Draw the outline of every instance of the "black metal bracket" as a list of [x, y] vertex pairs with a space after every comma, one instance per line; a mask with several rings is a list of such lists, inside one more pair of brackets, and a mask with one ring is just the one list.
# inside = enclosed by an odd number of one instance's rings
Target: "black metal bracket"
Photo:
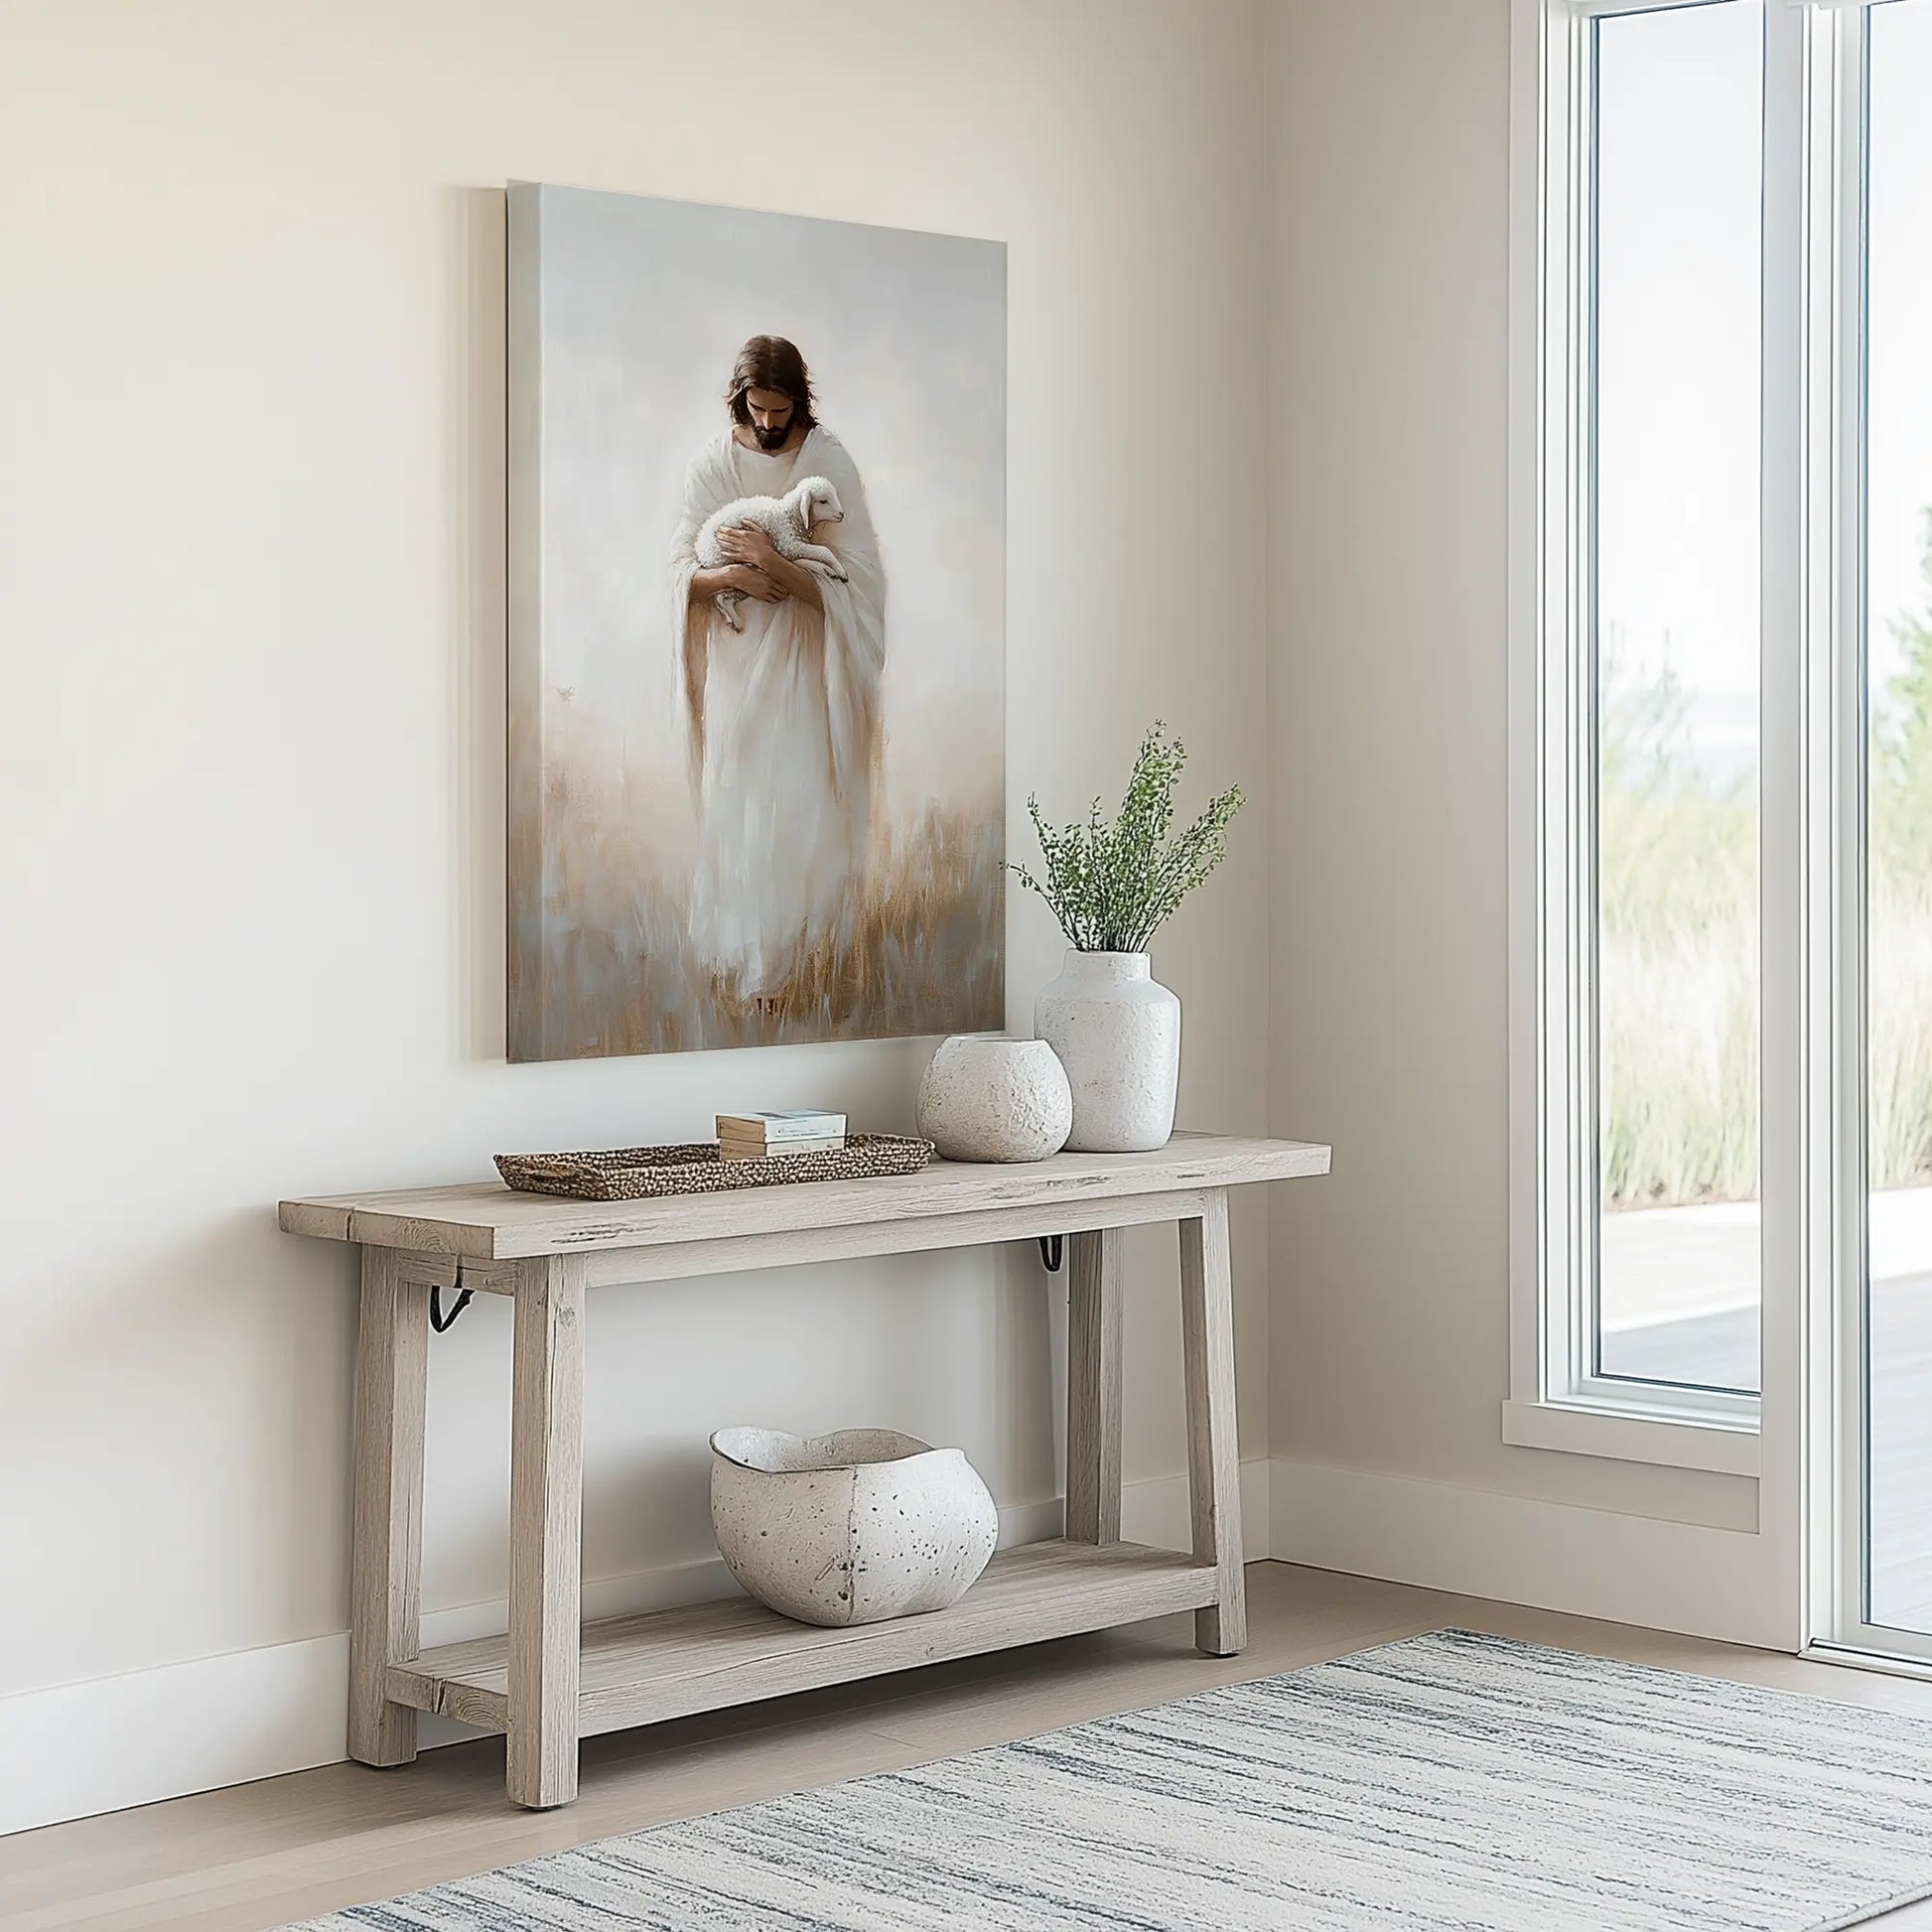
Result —
[[1038, 1237], [1038, 1243], [1042, 1266], [1049, 1273], [1057, 1273], [1062, 1266], [1064, 1236], [1056, 1235]]
[[442, 1310], [440, 1286], [431, 1285], [429, 1318], [434, 1331], [440, 1333], [448, 1330], [472, 1300], [474, 1291], [463, 1288], [446, 1315]]

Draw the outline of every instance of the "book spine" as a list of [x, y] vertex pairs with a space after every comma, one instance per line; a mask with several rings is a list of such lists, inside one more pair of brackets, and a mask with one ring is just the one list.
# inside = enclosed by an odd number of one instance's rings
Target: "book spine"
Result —
[[771, 1149], [803, 1147], [816, 1148], [845, 1145], [847, 1137], [841, 1134], [828, 1134], [806, 1137], [794, 1137], [779, 1141], [763, 1141], [756, 1138], [727, 1134], [719, 1136], [719, 1144], [740, 1148], [767, 1148]]

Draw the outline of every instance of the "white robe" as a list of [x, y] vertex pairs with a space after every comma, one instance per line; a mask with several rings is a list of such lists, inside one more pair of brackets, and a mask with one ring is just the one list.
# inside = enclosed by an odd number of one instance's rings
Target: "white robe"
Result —
[[[885, 642], [885, 582], [863, 485], [847, 452], [823, 427], [814, 427], [796, 452], [775, 457], [744, 448], [727, 432], [703, 449], [686, 476], [681, 518], [672, 548], [674, 665], [697, 812], [696, 858], [690, 904], [691, 937], [699, 953], [741, 998], [776, 992], [806, 955], [837, 949], [850, 939], [869, 839]], [[779, 494], [807, 476], [824, 476], [838, 491], [844, 520], [814, 535], [839, 554], [849, 581], [820, 580], [824, 617], [798, 599], [739, 604], [746, 629], [734, 633], [708, 600], [690, 606], [696, 534], [713, 511], [744, 494]]]

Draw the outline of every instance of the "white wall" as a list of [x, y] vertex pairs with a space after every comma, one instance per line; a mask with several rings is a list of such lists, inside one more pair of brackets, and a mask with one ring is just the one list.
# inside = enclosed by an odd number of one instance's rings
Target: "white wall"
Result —
[[[1009, 763], [1016, 852], [1028, 787], [1072, 803], [1117, 782], [1138, 730], [1159, 711], [1185, 732], [1204, 784], [1237, 775], [1255, 799], [1225, 871], [1161, 943], [1157, 966], [1188, 1003], [1182, 1122], [1333, 1140], [1334, 1175], [1241, 1204], [1235, 1224], [1244, 1446], [1254, 1475], [1250, 1535], [1283, 1556], [1767, 1641], [1754, 1483], [1503, 1447], [1497, 1419], [1507, 1377], [1504, 778], [1507, 0], [895, 3], [600, 6], [595, 0], [294, 4], [33, 0], [0, 19], [0, 887], [8, 1268], [0, 1279], [0, 1736], [47, 1739], [56, 1770], [0, 1782], [0, 1828], [339, 1752], [351, 1262], [273, 1231], [278, 1194], [483, 1174], [494, 1149], [688, 1135], [722, 1105], [826, 1101], [902, 1126], [927, 1046], [914, 1042], [506, 1069], [502, 1061], [500, 184], [512, 175], [999, 237], [1011, 244]], [[592, 1354], [588, 1567], [593, 1604], [709, 1586], [702, 1437], [722, 1420], [893, 1423], [966, 1445], [1022, 1533], [1051, 1519], [1059, 1296], [1023, 1250], [599, 1294]], [[426, 1596], [440, 1637], [499, 1614], [507, 1385], [506, 1311], [485, 1298], [434, 1349]], [[1167, 1249], [1130, 1237], [1129, 1510], [1171, 1518], [1183, 1458]], [[1016, 894], [1009, 958], [1016, 1022], [1057, 961], [1047, 916]]]
[[1769, 1640], [1786, 1634], [1764, 1592], [1755, 1481], [1504, 1447], [1498, 1420], [1508, 1381], [1505, 672], [1509, 0], [1279, 0], [1270, 21], [1271, 345], [1270, 607], [1273, 803], [1272, 1126], [1335, 1143], [1334, 1173], [1320, 1188], [1275, 1189], [1271, 1390], [1276, 1554], [1602, 1614]]
[[[0, 872], [8, 1264], [0, 1283], [0, 1717], [68, 1740], [77, 1783], [40, 1776], [0, 1825], [329, 1754], [345, 1604], [345, 1495], [352, 1257], [274, 1231], [278, 1195], [484, 1174], [493, 1150], [686, 1137], [723, 1105], [831, 1102], [872, 1126], [904, 1126], [927, 1046], [914, 1042], [512, 1068], [502, 1062], [501, 183], [520, 177], [1004, 238], [1011, 246], [1009, 754], [1016, 852], [1028, 787], [1069, 807], [1119, 781], [1139, 731], [1158, 712], [1184, 732], [1205, 784], [1238, 776], [1256, 799], [1226, 869], [1159, 946], [1156, 966], [1187, 1003], [1182, 1124], [1254, 1131], [1266, 1117], [1269, 753], [1264, 687], [1261, 9], [1124, 0], [610, 6], [594, 1], [21, 0], [0, 18]], [[723, 1421], [895, 1424], [964, 1445], [1010, 1506], [1053, 1495], [1049, 1294], [1026, 1250], [600, 1294], [591, 1353], [587, 1571], [607, 1580], [706, 1556], [703, 1436]], [[434, 1350], [425, 1597], [438, 1610], [501, 1596], [507, 1311], [484, 1298]], [[1168, 1253], [1151, 1235], [1130, 1242], [1129, 1478], [1184, 1467]], [[204, 1715], [190, 1755], [151, 1765], [118, 1718], [166, 1683], [221, 1702], [245, 1651], [253, 1758], [237, 1758]], [[1235, 1226], [1245, 1446], [1267, 1447], [1266, 1210], [1248, 1202]], [[1047, 915], [1015, 895], [1009, 971], [1017, 1022], [1058, 960]], [[1298, 1036], [1284, 1056], [1306, 1122], [1326, 1129], [1333, 1095]], [[1465, 622], [1500, 602], [1485, 565], [1455, 588]], [[1486, 1104], [1501, 1088], [1475, 1037], [1457, 1045]], [[1464, 701], [1479, 759], [1500, 686]], [[1490, 813], [1449, 808], [1426, 836], [1486, 831]], [[1332, 906], [1338, 872], [1283, 874]], [[1299, 1002], [1320, 991], [1304, 956], [1284, 982]], [[1369, 1144], [1343, 1164], [1356, 1209]], [[1488, 1221], [1444, 1175], [1439, 1196]]]

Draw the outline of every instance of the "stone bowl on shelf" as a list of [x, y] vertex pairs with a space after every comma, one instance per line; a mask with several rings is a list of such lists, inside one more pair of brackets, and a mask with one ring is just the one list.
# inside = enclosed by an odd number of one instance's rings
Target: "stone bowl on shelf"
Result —
[[1018, 1163], [1043, 1160], [1065, 1146], [1075, 1116], [1068, 1078], [1052, 1047], [1043, 1040], [998, 1034], [949, 1036], [936, 1050], [921, 1079], [916, 1103], [919, 1132], [945, 1161]]
[[781, 1614], [813, 1625], [842, 1627], [945, 1608], [962, 1596], [984, 1570], [994, 1551], [998, 1528], [997, 1509], [985, 1484], [959, 1449], [938, 1449], [896, 1431], [864, 1429], [805, 1439], [768, 1429], [738, 1426], [712, 1435], [711, 1510], [718, 1547], [735, 1580], [752, 1595]]

